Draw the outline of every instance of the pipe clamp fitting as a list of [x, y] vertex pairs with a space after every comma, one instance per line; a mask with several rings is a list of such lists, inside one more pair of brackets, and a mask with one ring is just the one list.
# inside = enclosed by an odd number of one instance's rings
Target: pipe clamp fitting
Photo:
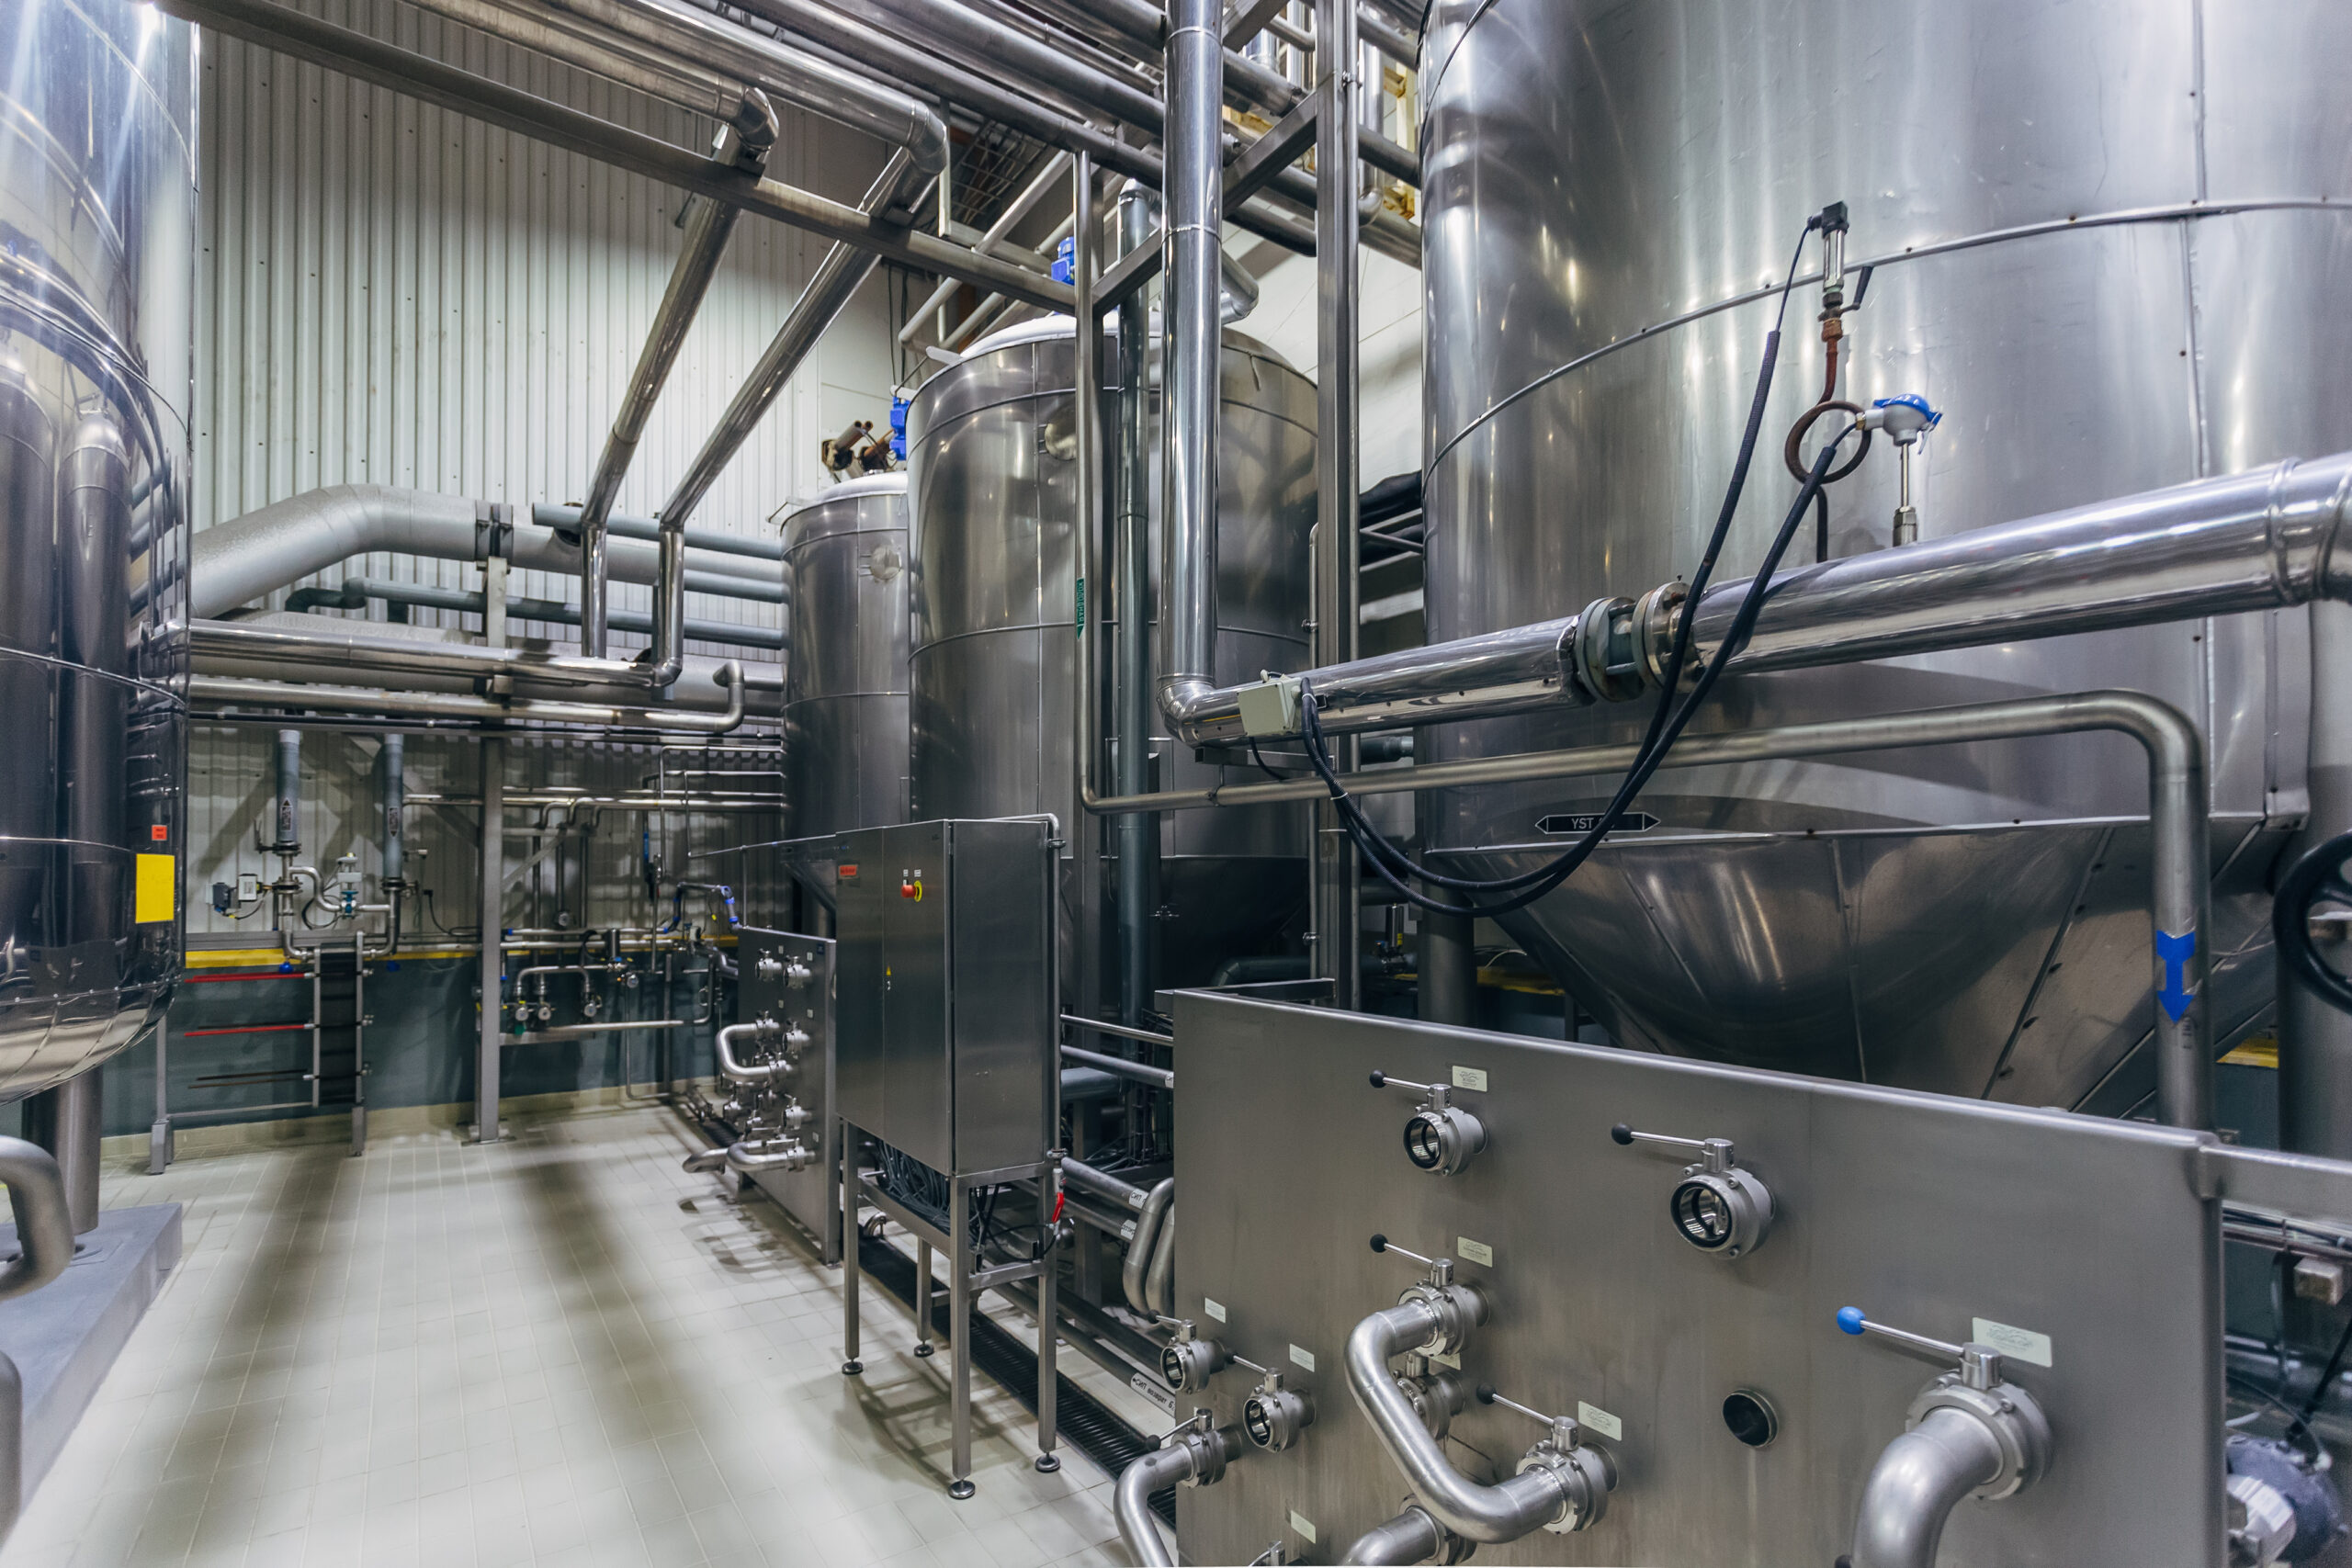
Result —
[[2017, 1385], [2004, 1382], [1984, 1389], [1970, 1388], [1960, 1371], [1939, 1375], [1921, 1391], [1906, 1411], [1905, 1430], [1916, 1428], [1932, 1410], [1951, 1409], [1976, 1420], [1992, 1437], [2002, 1457], [1997, 1473], [1971, 1495], [1980, 1499], [1996, 1500], [2011, 1496], [2038, 1481], [2048, 1469], [2052, 1437], [2045, 1416], [2030, 1394]]
[[1542, 1528], [1552, 1533], [1575, 1533], [1597, 1524], [1605, 1515], [1608, 1495], [1619, 1480], [1613, 1460], [1604, 1450], [1576, 1442], [1572, 1431], [1566, 1439], [1549, 1435], [1531, 1448], [1518, 1463], [1518, 1472], [1546, 1471], [1556, 1480], [1563, 1499], [1560, 1512]]
[[1646, 685], [1637, 634], [1638, 619], [1635, 603], [1621, 596], [1593, 601], [1577, 618], [1574, 630], [1573, 661], [1566, 671], [1573, 685], [1585, 694], [1584, 701], [1626, 702], [1639, 696]]

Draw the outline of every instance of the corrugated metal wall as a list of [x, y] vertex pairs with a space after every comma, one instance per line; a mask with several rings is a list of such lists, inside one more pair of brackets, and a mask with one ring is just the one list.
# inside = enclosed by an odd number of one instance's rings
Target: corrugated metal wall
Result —
[[[527, 505], [580, 499], [677, 252], [680, 192], [291, 59], [208, 34], [202, 54], [196, 467], [198, 528], [322, 484], [377, 481]], [[619, 511], [654, 512], [785, 313], [826, 243], [769, 221], [744, 219], [621, 491]], [[886, 268], [863, 290], [700, 509], [696, 526], [770, 536], [783, 504], [819, 487], [818, 442], [854, 418], [887, 416], [892, 366]], [[709, 130], [692, 117], [389, 0], [321, 0], [307, 9], [681, 144], [702, 144]], [[268, 867], [252, 847], [252, 825], [268, 789], [268, 732], [200, 729], [191, 750], [190, 932], [234, 929], [202, 906], [209, 883]], [[317, 780], [302, 827], [307, 855], [322, 865], [349, 850], [373, 873], [372, 738], [314, 735], [304, 769]], [[783, 179], [854, 200], [883, 158], [877, 144], [824, 120], [794, 113], [770, 169]], [[650, 751], [605, 756], [570, 746], [514, 747], [512, 787], [562, 782], [609, 790], [653, 770]], [[473, 844], [458, 820], [424, 811], [411, 824], [447, 919], [471, 924]], [[307, 581], [333, 585], [359, 573], [479, 591], [478, 568], [376, 554]], [[410, 787], [474, 791], [477, 766], [469, 743], [412, 738]], [[636, 825], [608, 818], [596, 846], [598, 889], [625, 898], [635, 876]], [[695, 595], [689, 616], [775, 626], [778, 606]], [[579, 602], [576, 579], [517, 572], [513, 593]], [[648, 588], [616, 584], [616, 608], [650, 610]], [[756, 825], [718, 821], [695, 831], [705, 844]], [[575, 637], [571, 629], [515, 622], [515, 634]], [[644, 639], [616, 633], [616, 651]]]

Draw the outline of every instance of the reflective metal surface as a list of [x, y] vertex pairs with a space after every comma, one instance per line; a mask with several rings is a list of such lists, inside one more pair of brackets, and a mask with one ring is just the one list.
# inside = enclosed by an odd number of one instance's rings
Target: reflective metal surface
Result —
[[[1051, 814], [1073, 844], [1094, 830], [1075, 807], [1072, 630], [1078, 611], [1074, 530], [1077, 452], [1071, 323], [1060, 317], [1001, 333], [922, 388], [909, 413], [909, 462], [912, 512], [911, 815], [921, 818]], [[1314, 388], [1253, 340], [1227, 330], [1221, 370], [1216, 680], [1227, 682], [1305, 662], [1309, 532], [1314, 523]], [[1169, 984], [1199, 983], [1227, 956], [1265, 951], [1305, 898], [1305, 816], [1297, 807], [1169, 816], [1161, 826], [1162, 975]], [[1065, 953], [1066, 993], [1081, 1011], [1107, 966], [1105, 894], [1093, 856], [1065, 846], [1065, 927], [1084, 948]], [[1205, 766], [1163, 737], [1153, 741], [1159, 784], [1241, 782], [1255, 770]], [[1115, 601], [1106, 583], [1086, 589], [1086, 614], [1099, 616]], [[1116, 389], [1118, 362], [1105, 333], [1102, 386]], [[1147, 446], [1158, 457], [1157, 398]], [[1156, 502], [1161, 491], [1155, 470], [1144, 492]]]
[[23, 0], [0, 16], [0, 703], [10, 742], [0, 756], [0, 1100], [13, 1100], [68, 1078], [124, 1047], [161, 1011], [180, 967], [181, 927], [177, 907], [185, 762], [184, 680], [186, 624], [193, 216], [193, 30], [141, 5]]
[[[1529, 624], [1690, 573], [1727, 482], [1772, 306], [1767, 298], [1644, 335], [1648, 328], [1781, 280], [1807, 215], [1838, 198], [1852, 204], [1852, 254], [1885, 257], [1849, 325], [1843, 395], [1860, 401], [1916, 390], [1950, 413], [1914, 472], [1924, 539], [2352, 445], [2352, 323], [2333, 303], [2345, 214], [2271, 209], [2076, 227], [1904, 259], [1905, 253], [2016, 227], [2188, 202], [2322, 197], [2345, 188], [2352, 107], [2324, 85], [2352, 39], [2352, 13], [2312, 0], [2275, 7], [2255, 29], [2131, 0], [1917, 8], [1819, 0], [1780, 9], [1510, 0], [1439, 0], [1424, 51], [1429, 632], [1433, 642]], [[2134, 763], [2111, 739], [2091, 737], [1893, 758], [1728, 767], [1663, 779], [1637, 804], [1662, 826], [1616, 843], [1510, 927], [1624, 1043], [2021, 1101], [2128, 1108], [2148, 1093], [2153, 998], [2141, 912], [2145, 795]], [[2260, 885], [2278, 839], [2303, 808], [2306, 617], [2294, 610], [1729, 680], [1702, 726], [1729, 728], [2115, 684], [2148, 691], [2194, 716], [2208, 738], [2216, 881], [2212, 1001], [2217, 1042], [2242, 1032], [2270, 997]], [[1605, 783], [1451, 792], [1434, 802], [1434, 841], [1487, 873], [1524, 870], [1559, 846], [1536, 823], [1605, 798]], [[1770, 453], [1823, 382], [1813, 288], [1797, 290], [1759, 457], [1722, 566], [1724, 581], [1750, 572], [1794, 490]], [[1638, 708], [1499, 719], [1424, 733], [1430, 760], [1630, 737], [1647, 716]], [[1833, 557], [1885, 547], [1897, 468], [1883, 449], [1831, 491]]]
[[[1178, 1234], [1173, 1311], [1314, 1398], [1317, 1417], [1292, 1449], [1235, 1464], [1215, 1486], [1179, 1490], [1177, 1546], [1192, 1563], [1249, 1562], [1281, 1540], [1295, 1561], [1325, 1562], [1400, 1509], [1408, 1480], [1350, 1393], [1350, 1337], [1428, 1276], [1403, 1250], [1452, 1259], [1452, 1283], [1479, 1292], [1488, 1309], [1446, 1366], [1389, 1361], [1395, 1372], [1452, 1375], [1534, 1410], [1567, 1415], [1617, 1471], [1602, 1517], [1584, 1530], [1477, 1546], [1476, 1562], [1826, 1568], [1851, 1550], [1867, 1478], [1939, 1366], [1838, 1328], [1839, 1309], [1948, 1342], [1998, 1337], [2025, 1348], [2002, 1371], [2048, 1416], [2049, 1476], [2012, 1496], [1953, 1510], [1939, 1568], [2092, 1563], [2222, 1568], [2223, 1498], [2220, 1214], [2196, 1135], [2183, 1131], [1191, 992], [1173, 1001], [1183, 1082], [1176, 1111], [1176, 1160], [1185, 1213], [1218, 1217]], [[1690, 1246], [1669, 1214], [1682, 1156], [1614, 1142], [1616, 1124], [1735, 1142], [1740, 1165], [1770, 1184], [1776, 1223], [1754, 1251], [1729, 1261]], [[1416, 1168], [1397, 1138], [1411, 1100], [1367, 1084], [1374, 1068], [1397, 1079], [1487, 1086], [1456, 1093], [1491, 1128], [1490, 1146], [1462, 1173], [1442, 1179]], [[1507, 1483], [1545, 1428], [1498, 1404], [1466, 1403], [1447, 1427], [1444, 1459], [1470, 1484]], [[1235, 1421], [1258, 1378], [1236, 1364], [1185, 1401]], [[1745, 1390], [1776, 1415], [1771, 1441], [1750, 1448], [1726, 1420], [1725, 1398]]]
[[906, 821], [909, 742], [907, 680], [908, 585], [907, 475], [894, 472], [839, 484], [786, 518], [785, 528], [788, 621], [785, 704], [786, 789], [792, 838], [807, 838]]

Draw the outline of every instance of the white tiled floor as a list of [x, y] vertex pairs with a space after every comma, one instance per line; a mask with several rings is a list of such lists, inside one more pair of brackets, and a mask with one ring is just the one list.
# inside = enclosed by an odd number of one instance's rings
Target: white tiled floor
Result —
[[765, 1202], [728, 1200], [716, 1179], [679, 1170], [689, 1134], [668, 1112], [635, 1110], [523, 1125], [512, 1143], [482, 1149], [437, 1134], [379, 1142], [359, 1161], [329, 1145], [185, 1160], [162, 1178], [108, 1170], [107, 1203], [185, 1202], [187, 1254], [0, 1555], [0, 1568], [389, 1564], [495, 1568], [519, 1563], [795, 1568], [1121, 1562], [1105, 1476], [1074, 1452], [1053, 1477], [1030, 1468], [1035, 1426], [1011, 1396], [976, 1374], [975, 1499], [945, 1500], [946, 1358], [913, 1359], [907, 1314], [889, 1297], [868, 1306], [865, 1378], [841, 1377], [839, 1283]]

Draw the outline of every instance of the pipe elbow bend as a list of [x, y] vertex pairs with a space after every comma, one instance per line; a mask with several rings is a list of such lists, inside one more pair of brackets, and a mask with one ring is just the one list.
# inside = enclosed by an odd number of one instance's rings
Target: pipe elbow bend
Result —
[[1852, 1568], [1933, 1568], [1940, 1539], [1951, 1513], [1960, 1501], [2000, 1474], [2004, 1458], [1996, 1438], [1984, 1425], [1959, 1410], [1931, 1409], [1916, 1427], [1892, 1440], [1881, 1454], [1865, 1484], [1855, 1529]]
[[1202, 744], [1208, 722], [1231, 708], [1233, 694], [1204, 676], [1194, 674], [1166, 674], [1157, 682], [1157, 702], [1161, 714], [1187, 744]]
[[1144, 1568], [1175, 1568], [1176, 1561], [1149, 1506], [1149, 1497], [1159, 1489], [1194, 1476], [1193, 1454], [1188, 1445], [1177, 1444], [1150, 1451], [1134, 1460], [1120, 1474], [1114, 1491], [1114, 1513], [1123, 1542], [1132, 1558]]

